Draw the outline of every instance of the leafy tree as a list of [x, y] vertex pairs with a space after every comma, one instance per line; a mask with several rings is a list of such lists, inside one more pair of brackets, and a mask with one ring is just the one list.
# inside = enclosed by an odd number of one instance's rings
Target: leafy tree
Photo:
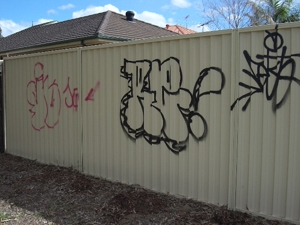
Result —
[[2, 35], [2, 30], [0, 26], [0, 38], [4, 37]]
[[281, 23], [298, 21], [299, 19], [299, 8], [294, 6], [293, 5], [293, 0], [262, 0], [258, 1], [256, 0], [254, 1], [249, 1], [250, 6], [251, 4], [252, 10], [252, 14], [247, 15], [250, 19], [251, 22], [250, 25], [259, 25], [266, 24]]

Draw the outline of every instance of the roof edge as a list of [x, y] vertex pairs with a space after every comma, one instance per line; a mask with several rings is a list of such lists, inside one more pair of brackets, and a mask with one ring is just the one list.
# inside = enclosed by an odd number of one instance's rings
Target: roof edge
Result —
[[9, 50], [0, 52], [0, 54], [5, 54], [10, 52], [26, 50], [27, 49], [29, 49], [43, 47], [57, 45], [68, 43], [70, 43], [78, 41], [83, 41], [93, 39], [95, 39], [99, 37], [96, 35], [94, 36], [92, 36], [84, 38], [72, 39], [72, 40], [56, 42], [52, 43], [44, 44], [33, 46], [26, 47], [22, 48], [15, 49], [13, 50]]
[[133, 39], [129, 39], [117, 37], [107, 36], [99, 34], [98, 37], [98, 38], [103, 39], [109, 40], [122, 41], [130, 41]]
[[[73, 40], [66, 41], [56, 42], [52, 44], [46, 44], [34, 46], [23, 48], [5, 51], [0, 52], [0, 56], [12, 54], [27, 54], [26, 51], [27, 53], [30, 49], [34, 50], [33, 49], [43, 48], [40, 50], [45, 51], [45, 48], [48, 47], [50, 48], [54, 46], [57, 46], [65, 44], [69, 44], [71, 45], [77, 43], [75, 42], [81, 43], [82, 46], [84, 46], [84, 41], [98, 40], [101, 41], [101, 39], [104, 40], [124, 41], [128, 41], [127, 40], [114, 38], [112, 37], [107, 37], [94, 35], [86, 38], [73, 39]], [[66, 45], [65, 48], [68, 48]]]

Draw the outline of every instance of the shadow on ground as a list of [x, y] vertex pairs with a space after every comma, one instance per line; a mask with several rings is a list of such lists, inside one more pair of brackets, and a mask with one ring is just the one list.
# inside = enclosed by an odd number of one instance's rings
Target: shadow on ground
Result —
[[[0, 154], [0, 215], [6, 215], [0, 223], [5, 224], [57, 224], [61, 225], [70, 224], [83, 224], [87, 225], [98, 224], [288, 224], [283, 222], [267, 220], [260, 217], [254, 217], [245, 213], [229, 211], [225, 206], [221, 207], [183, 198], [178, 198], [168, 195], [154, 192], [137, 186], [118, 183], [83, 175], [77, 171], [67, 168], [39, 164], [34, 161], [29, 160], [7, 154]], [[26, 211], [18, 210], [20, 208]]]

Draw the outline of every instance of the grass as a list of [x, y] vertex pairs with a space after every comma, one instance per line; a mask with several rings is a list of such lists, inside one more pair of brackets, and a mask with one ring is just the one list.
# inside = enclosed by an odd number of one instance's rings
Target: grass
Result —
[[10, 216], [5, 213], [0, 212], [0, 222], [10, 219]]

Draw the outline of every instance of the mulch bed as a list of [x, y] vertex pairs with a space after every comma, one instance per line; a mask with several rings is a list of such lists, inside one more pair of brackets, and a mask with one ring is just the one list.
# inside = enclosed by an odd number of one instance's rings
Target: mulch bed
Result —
[[261, 217], [256, 217], [249, 214], [240, 212], [227, 210], [225, 205], [221, 207], [189, 199], [177, 197], [165, 194], [154, 192], [136, 185], [128, 185], [99, 178], [84, 175], [73, 169], [41, 164], [34, 161], [6, 154], [0, 154], [0, 225], [5, 224], [28, 224], [32, 225], [39, 224], [73, 224], [83, 224], [87, 225], [100, 224], [221, 224], [270, 224], [274, 225], [281, 224], [289, 224], [286, 222], [265, 219]]

